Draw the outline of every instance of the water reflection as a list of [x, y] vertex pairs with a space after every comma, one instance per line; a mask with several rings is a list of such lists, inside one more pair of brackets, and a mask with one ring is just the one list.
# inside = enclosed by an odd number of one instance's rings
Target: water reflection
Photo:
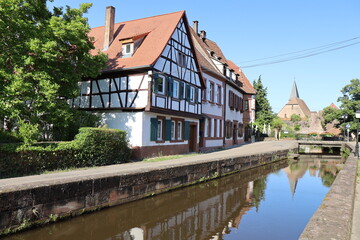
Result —
[[[338, 171], [335, 164], [325, 165], [320, 161], [306, 161], [290, 164], [286, 162], [280, 162], [240, 173], [216, 180], [142, 200], [79, 217], [42, 228], [9, 237], [8, 240], [13, 239], [23, 240], [28, 239], [50, 239], [54, 240], [61, 239], [84, 239], [93, 240], [102, 239], [116, 240], [185, 239], [232, 239], [232, 236], [243, 239], [262, 239], [251, 233], [247, 233], [255, 226], [251, 226], [253, 221], [265, 231], [270, 226], [261, 226], [264, 216], [260, 220], [253, 217], [262, 215], [264, 206], [273, 199], [283, 197], [278, 194], [274, 197], [268, 191], [272, 188], [267, 185], [273, 182], [272, 178], [284, 175], [288, 180], [291, 191], [286, 193], [293, 199], [299, 180], [304, 177], [308, 170], [311, 176], [320, 176], [325, 187], [330, 186]], [[273, 207], [274, 212], [278, 211], [278, 207]], [[265, 235], [266, 239], [271, 239], [269, 235]], [[307, 219], [301, 229], [306, 225]]]

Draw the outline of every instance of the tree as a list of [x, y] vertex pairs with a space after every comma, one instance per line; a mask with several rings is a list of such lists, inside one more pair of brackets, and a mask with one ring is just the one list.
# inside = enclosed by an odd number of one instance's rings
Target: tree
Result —
[[336, 109], [329, 106], [325, 108], [324, 107], [322, 114], [322, 115], [324, 119], [324, 123], [326, 124], [331, 123], [335, 120], [340, 119], [342, 115], [341, 116], [341, 111], [340, 109]]
[[[348, 122], [350, 125], [350, 129], [353, 133], [359, 125], [357, 126], [356, 122], [355, 113], [360, 107], [360, 80], [358, 79], [352, 79], [349, 84], [345, 85], [342, 89], [341, 92], [343, 96], [338, 98], [338, 102], [341, 102], [340, 111], [336, 116], [341, 126], [344, 127]], [[342, 116], [346, 116], [346, 118], [342, 118]]]
[[275, 138], [278, 140], [280, 140], [280, 134], [282, 129], [284, 125], [284, 122], [278, 117], [274, 117], [276, 118], [273, 118], [271, 125], [274, 130], [275, 128]]
[[293, 122], [297, 122], [301, 121], [301, 119], [300, 115], [296, 114], [292, 114], [290, 118], [291, 121]]
[[256, 108], [255, 112], [256, 116], [256, 124], [259, 126], [257, 127], [261, 127], [265, 124], [270, 124], [273, 118], [274, 118], [274, 114], [267, 98], [267, 88], [263, 86], [261, 79], [261, 76], [259, 76], [258, 80], [253, 82], [253, 85], [256, 91], [255, 101], [256, 103]]
[[90, 28], [84, 15], [92, 4], [81, 4], [80, 9], [74, 9], [67, 6], [66, 9], [55, 7], [50, 11], [46, 5], [46, 0], [0, 0], [0, 110], [0, 117], [8, 119], [9, 122], [24, 122], [35, 125], [39, 124], [40, 128], [51, 124], [59, 127], [68, 125], [77, 115], [70, 108], [66, 101], [79, 95], [78, 82], [87, 77], [96, 77], [106, 64], [107, 58], [104, 54], [91, 55], [89, 51], [95, 48], [88, 35]]

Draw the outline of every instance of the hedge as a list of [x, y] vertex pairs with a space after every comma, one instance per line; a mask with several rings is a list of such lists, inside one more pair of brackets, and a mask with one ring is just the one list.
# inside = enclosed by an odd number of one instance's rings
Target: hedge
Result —
[[97, 166], [107, 165], [128, 162], [130, 157], [131, 152], [126, 139], [126, 132], [121, 130], [102, 128], [81, 128], [73, 141], [48, 144], [38, 144], [31, 146], [16, 144], [8, 144], [0, 146], [0, 178], [14, 177], [40, 173], [46, 171], [61, 169], [75, 168]]

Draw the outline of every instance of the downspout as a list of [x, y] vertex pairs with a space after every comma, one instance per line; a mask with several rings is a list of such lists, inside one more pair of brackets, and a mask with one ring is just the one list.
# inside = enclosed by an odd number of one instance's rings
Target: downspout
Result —
[[226, 140], [225, 142], [226, 136], [226, 105], [227, 107], [226, 103], [227, 104], [226, 98], [227, 92], [226, 85], [227, 87], [226, 81], [228, 80], [225, 80], [224, 93], [224, 105], [223, 103], [224, 109], [224, 114], [223, 129], [223, 147], [227, 146], [226, 145]]

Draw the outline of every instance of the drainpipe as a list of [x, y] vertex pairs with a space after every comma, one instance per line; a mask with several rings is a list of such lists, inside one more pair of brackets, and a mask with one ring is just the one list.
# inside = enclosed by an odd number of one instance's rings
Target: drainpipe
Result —
[[224, 103], [223, 105], [224, 109], [223, 113], [224, 112], [223, 131], [224, 135], [223, 133], [223, 147], [227, 146], [226, 145], [226, 116], [227, 100], [226, 102], [227, 89], [226, 87], [227, 85], [225, 80], [224, 93]]

